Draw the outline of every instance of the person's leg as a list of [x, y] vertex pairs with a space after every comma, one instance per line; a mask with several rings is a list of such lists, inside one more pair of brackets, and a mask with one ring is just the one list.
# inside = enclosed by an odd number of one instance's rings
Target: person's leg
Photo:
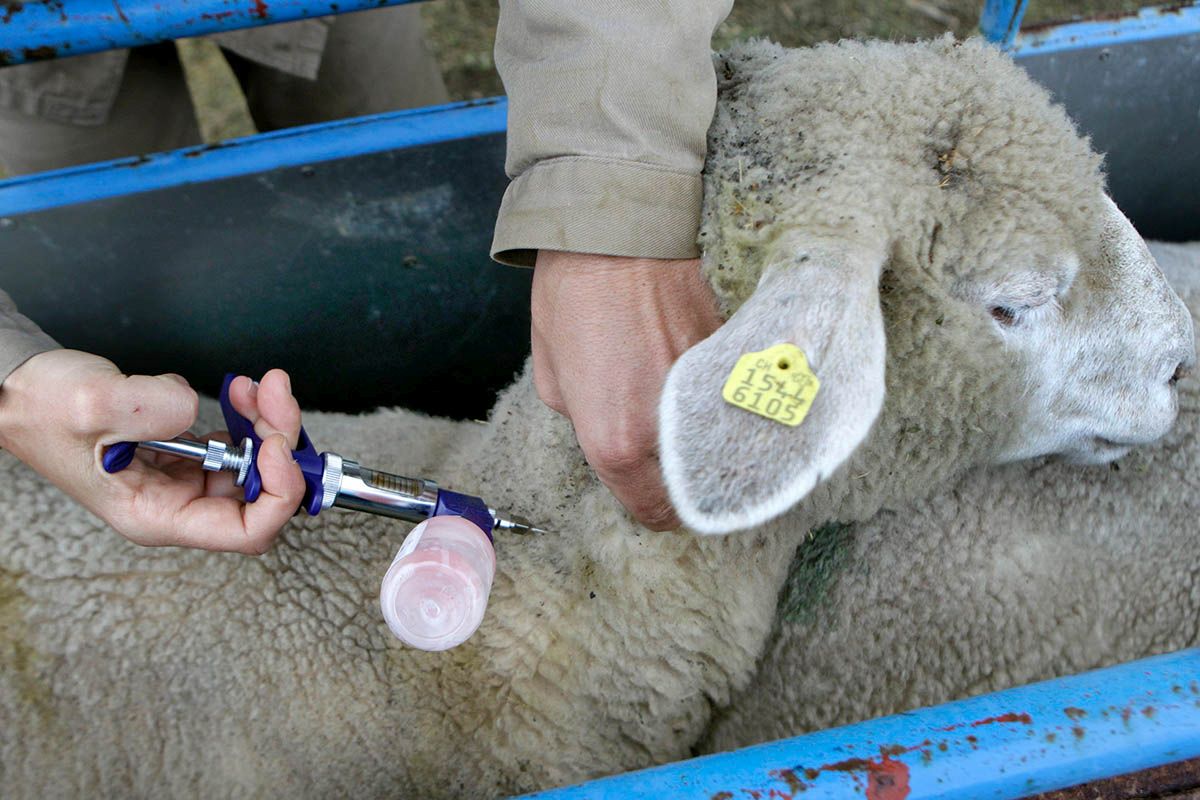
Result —
[[230, 52], [226, 54], [243, 87], [251, 113], [261, 131], [386, 111], [448, 102], [448, 97], [439, 67], [423, 40], [419, 9], [416, 5], [405, 5], [343, 15], [337, 18], [330, 30], [315, 82], [255, 64]]
[[99, 125], [78, 125], [50, 120], [0, 108], [0, 163], [11, 176], [142, 153], [173, 149], [202, 141], [183, 73], [172, 42], [133, 49], [130, 53], [120, 88], [106, 122]]

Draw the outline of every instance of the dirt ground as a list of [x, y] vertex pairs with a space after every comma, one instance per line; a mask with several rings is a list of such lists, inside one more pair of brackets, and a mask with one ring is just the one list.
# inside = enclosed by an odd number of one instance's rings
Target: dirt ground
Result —
[[[877, 38], [903, 40], [933, 37], [949, 30], [962, 37], [976, 32], [982, 2], [978, 0], [737, 0], [727, 21], [715, 32], [714, 47], [719, 48], [742, 38], [767, 37], [788, 46], [802, 46], [845, 38]], [[499, 5], [495, 0], [434, 0], [423, 5], [422, 15], [429, 41], [443, 69], [453, 99], [469, 99], [503, 94], [503, 87], [493, 65], [492, 48]], [[206, 142], [247, 134], [254, 130], [240, 93], [217, 48], [209, 42], [192, 40], [180, 44]], [[1026, 21], [1035, 22], [1076, 18], [1103, 12], [1131, 11], [1144, 4], [1138, 0], [1032, 0]]]
[[[976, 31], [982, 0], [738, 0], [726, 22], [717, 30], [713, 44], [718, 49], [742, 38], [767, 37], [788, 46], [802, 46], [845, 38], [875, 38], [905, 40], [933, 37], [948, 30], [967, 37]], [[495, 0], [433, 0], [422, 5], [422, 15], [428, 39], [442, 67], [452, 98], [471, 99], [504, 93], [493, 63], [492, 48], [499, 5]], [[218, 47], [207, 40], [182, 40], [178, 42], [205, 143], [256, 132], [239, 89]], [[1027, 23], [1078, 18], [1103, 12], [1132, 11], [1145, 3], [1135, 0], [1031, 0]]]
[[[767, 37], [786, 46], [803, 46], [846, 38], [880, 38], [890, 40], [907, 40], [932, 37], [949, 30], [962, 37], [976, 32], [982, 0], [735, 0], [732, 13], [716, 33], [713, 46], [719, 49], [734, 41], [752, 37]], [[423, 18], [453, 96], [464, 99], [502, 94], [502, 86], [493, 68], [492, 47], [499, 4], [485, 0], [436, 0], [423, 7]], [[1135, 0], [1031, 0], [1025, 20], [1032, 22], [1069, 19], [1102, 12], [1130, 11], [1148, 3]]]

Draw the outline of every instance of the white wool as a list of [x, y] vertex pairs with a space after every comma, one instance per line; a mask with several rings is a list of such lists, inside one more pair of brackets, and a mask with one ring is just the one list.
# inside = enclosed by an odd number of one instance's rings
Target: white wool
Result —
[[[729, 749], [1200, 645], [1200, 430], [1200, 383], [1192, 376], [1180, 382], [1180, 417], [1168, 437], [1110, 464], [1085, 469], [1043, 460], [972, 472], [945, 492], [880, 513], [866, 523], [823, 528], [814, 544], [802, 546], [783, 594], [778, 625], [755, 677], [714, 724], [706, 738], [704, 750]], [[1151, 243], [1150, 250], [1195, 317], [1200, 318], [1200, 244]]]
[[[263, 558], [135, 548], [4, 453], [0, 458], [0, 775], [5, 796], [485, 797], [554, 785], [687, 757], [717, 709], [747, 683], [775, 620], [775, 604], [797, 546], [822, 522], [859, 522], [940, 490], [970, 469], [1026, 452], [1095, 453], [1090, 437], [1133, 425], [1125, 404], [1089, 407], [1081, 430], [1060, 442], [1044, 417], [1073, 409], [1082, 387], [1043, 369], [1042, 346], [1055, 337], [1075, 337], [1059, 354], [1101, 366], [1093, 386], [1157, 408], [1164, 431], [1174, 394], [1159, 391], [1157, 372], [1191, 354], [1191, 321], [1154, 267], [1133, 245], [1136, 236], [1103, 197], [1097, 158], [1045, 95], [1005, 58], [979, 44], [943, 41], [921, 45], [853, 44], [789, 53], [760, 43], [739, 48], [718, 64], [723, 86], [706, 172], [705, 270], [732, 317], [717, 336], [689, 351], [673, 370], [664, 402], [668, 483], [698, 529], [717, 532], [763, 520], [751, 531], [723, 537], [650, 533], [635, 524], [588, 469], [568, 424], [537, 399], [528, 370], [501, 396], [486, 425], [447, 422], [400, 411], [304, 417], [314, 441], [363, 463], [473, 493], [552, 532], [537, 537], [500, 536], [489, 615], [471, 641], [444, 654], [410, 651], [389, 637], [376, 604], [380, 580], [408, 525], [338, 510], [294, 522]], [[781, 338], [803, 346], [824, 386], [803, 426], [791, 430], [720, 402], [720, 388], [741, 352]], [[215, 426], [215, 404], [207, 403], [200, 431]], [[1033, 310], [1050, 302], [1062, 311], [1043, 318]]]

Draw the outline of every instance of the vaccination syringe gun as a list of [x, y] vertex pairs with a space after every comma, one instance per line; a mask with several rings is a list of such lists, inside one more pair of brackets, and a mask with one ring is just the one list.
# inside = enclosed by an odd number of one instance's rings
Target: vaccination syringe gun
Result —
[[[305, 479], [305, 492], [301, 507], [312, 517], [332, 507], [370, 513], [419, 523], [408, 535], [384, 577], [381, 589], [381, 607], [390, 630], [405, 643], [425, 650], [440, 650], [455, 646], [470, 636], [482, 620], [495, 570], [492, 532], [542, 533], [523, 520], [502, 518], [480, 498], [443, 489], [432, 481], [405, 477], [368, 468], [332, 452], [318, 453], [302, 427], [293, 455]], [[171, 440], [116, 443], [105, 451], [102, 462], [107, 473], [120, 472], [132, 462], [137, 447], [199, 462], [204, 470], [232, 473], [248, 504], [258, 500], [262, 486], [256, 462], [262, 443], [249, 420], [234, 410], [228, 392], [235, 375], [226, 375], [219, 398], [227, 428], [235, 445], [213, 440], [205, 441], [177, 438]]]

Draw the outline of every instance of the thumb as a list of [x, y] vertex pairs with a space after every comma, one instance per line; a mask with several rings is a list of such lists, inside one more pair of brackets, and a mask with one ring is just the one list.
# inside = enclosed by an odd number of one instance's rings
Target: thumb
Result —
[[198, 397], [195, 391], [176, 375], [143, 376], [135, 375], [118, 380], [114, 385], [108, 401], [106, 431], [103, 436], [103, 443], [110, 444], [119, 441], [140, 441], [152, 439], [169, 439], [186, 431], [195, 421], [198, 411]]

